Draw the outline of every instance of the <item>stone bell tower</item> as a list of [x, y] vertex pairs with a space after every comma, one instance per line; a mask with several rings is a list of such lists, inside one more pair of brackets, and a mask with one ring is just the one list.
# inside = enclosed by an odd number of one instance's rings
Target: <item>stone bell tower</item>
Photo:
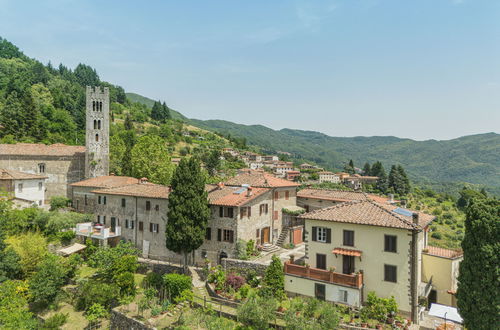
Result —
[[104, 88], [87, 86], [86, 89], [86, 144], [85, 167], [85, 178], [91, 178], [101, 176], [105, 176], [109, 174], [109, 108], [109, 87]]

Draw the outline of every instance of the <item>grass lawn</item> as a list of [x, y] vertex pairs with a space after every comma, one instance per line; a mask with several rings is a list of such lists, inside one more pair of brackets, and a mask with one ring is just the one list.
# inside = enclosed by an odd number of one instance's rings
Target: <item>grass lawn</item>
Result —
[[[83, 311], [76, 311], [73, 306], [69, 304], [64, 302], [65, 303], [61, 303], [58, 309], [54, 311], [50, 311], [41, 316], [45, 319], [52, 316], [57, 313], [68, 314], [68, 318], [65, 324], [60, 328], [64, 330], [83, 329], [89, 324], [85, 317]], [[102, 326], [104, 329], [108, 327], [109, 323], [109, 320], [102, 320]]]
[[93, 268], [84, 264], [78, 270], [77, 275], [77, 279], [89, 278], [90, 277], [97, 272], [97, 268]]

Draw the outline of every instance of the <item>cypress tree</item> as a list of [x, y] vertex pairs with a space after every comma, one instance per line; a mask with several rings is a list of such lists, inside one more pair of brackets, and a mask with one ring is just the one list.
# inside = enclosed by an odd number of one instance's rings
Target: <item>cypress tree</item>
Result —
[[378, 161], [373, 164], [371, 170], [371, 175], [376, 176], [380, 179], [377, 180], [376, 188], [384, 194], [387, 190], [388, 186], [387, 181], [387, 176], [384, 168], [381, 162], [379, 161]]
[[398, 165], [397, 168], [398, 173], [401, 180], [402, 188], [402, 194], [405, 195], [409, 193], [410, 191], [410, 182], [408, 177], [404, 169], [401, 165]]
[[172, 119], [171, 113], [169, 108], [168, 107], [164, 101], [162, 105], [163, 111], [163, 119], [164, 121]]
[[134, 128], [133, 123], [131, 119], [129, 112], [126, 117], [124, 122], [125, 130], [133, 130]]
[[371, 176], [371, 167], [369, 163], [367, 162], [366, 162], [363, 168], [363, 174], [366, 176]]
[[204, 240], [207, 223], [210, 217], [210, 211], [208, 199], [208, 194], [205, 190], [205, 177], [201, 171], [200, 162], [195, 158], [186, 159], [184, 157], [176, 169], [171, 182], [172, 191], [169, 196], [168, 219], [166, 229], [166, 248], [184, 255], [183, 265], [185, 272], [187, 271], [188, 255], [201, 246]]
[[460, 264], [458, 280], [457, 302], [460, 313], [464, 320], [465, 328], [482, 330], [491, 329], [496, 324], [500, 324], [500, 234], [500, 201], [493, 199], [479, 199], [473, 198], [466, 209], [465, 234], [462, 244], [463, 254], [463, 260]]

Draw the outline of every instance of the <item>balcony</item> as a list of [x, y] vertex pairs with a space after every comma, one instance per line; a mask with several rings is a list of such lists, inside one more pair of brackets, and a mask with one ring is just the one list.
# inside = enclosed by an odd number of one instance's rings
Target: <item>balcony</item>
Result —
[[292, 275], [310, 279], [324, 281], [329, 283], [352, 287], [353, 288], [360, 289], [363, 285], [363, 274], [361, 273], [353, 274], [353, 275], [338, 273], [333, 271], [325, 270], [303, 266], [297, 265], [287, 261], [284, 266], [285, 275]]
[[94, 224], [90, 222], [87, 223], [80, 223], [76, 225], [76, 235], [84, 236], [99, 239], [106, 239], [121, 236], [121, 227], [116, 225], [113, 232], [111, 228], [107, 228], [101, 224]]

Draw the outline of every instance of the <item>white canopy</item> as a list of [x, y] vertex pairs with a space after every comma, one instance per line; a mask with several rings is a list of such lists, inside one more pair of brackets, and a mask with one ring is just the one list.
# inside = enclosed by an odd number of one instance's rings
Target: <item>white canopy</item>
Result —
[[74, 243], [74, 244], [65, 248], [60, 249], [59, 252], [64, 255], [67, 256], [80, 251], [86, 248], [86, 245], [81, 244], [77, 243]]
[[428, 314], [434, 316], [455, 322], [461, 324], [463, 321], [462, 317], [459, 314], [457, 308], [456, 308], [449, 306], [433, 303], [432, 303]]

